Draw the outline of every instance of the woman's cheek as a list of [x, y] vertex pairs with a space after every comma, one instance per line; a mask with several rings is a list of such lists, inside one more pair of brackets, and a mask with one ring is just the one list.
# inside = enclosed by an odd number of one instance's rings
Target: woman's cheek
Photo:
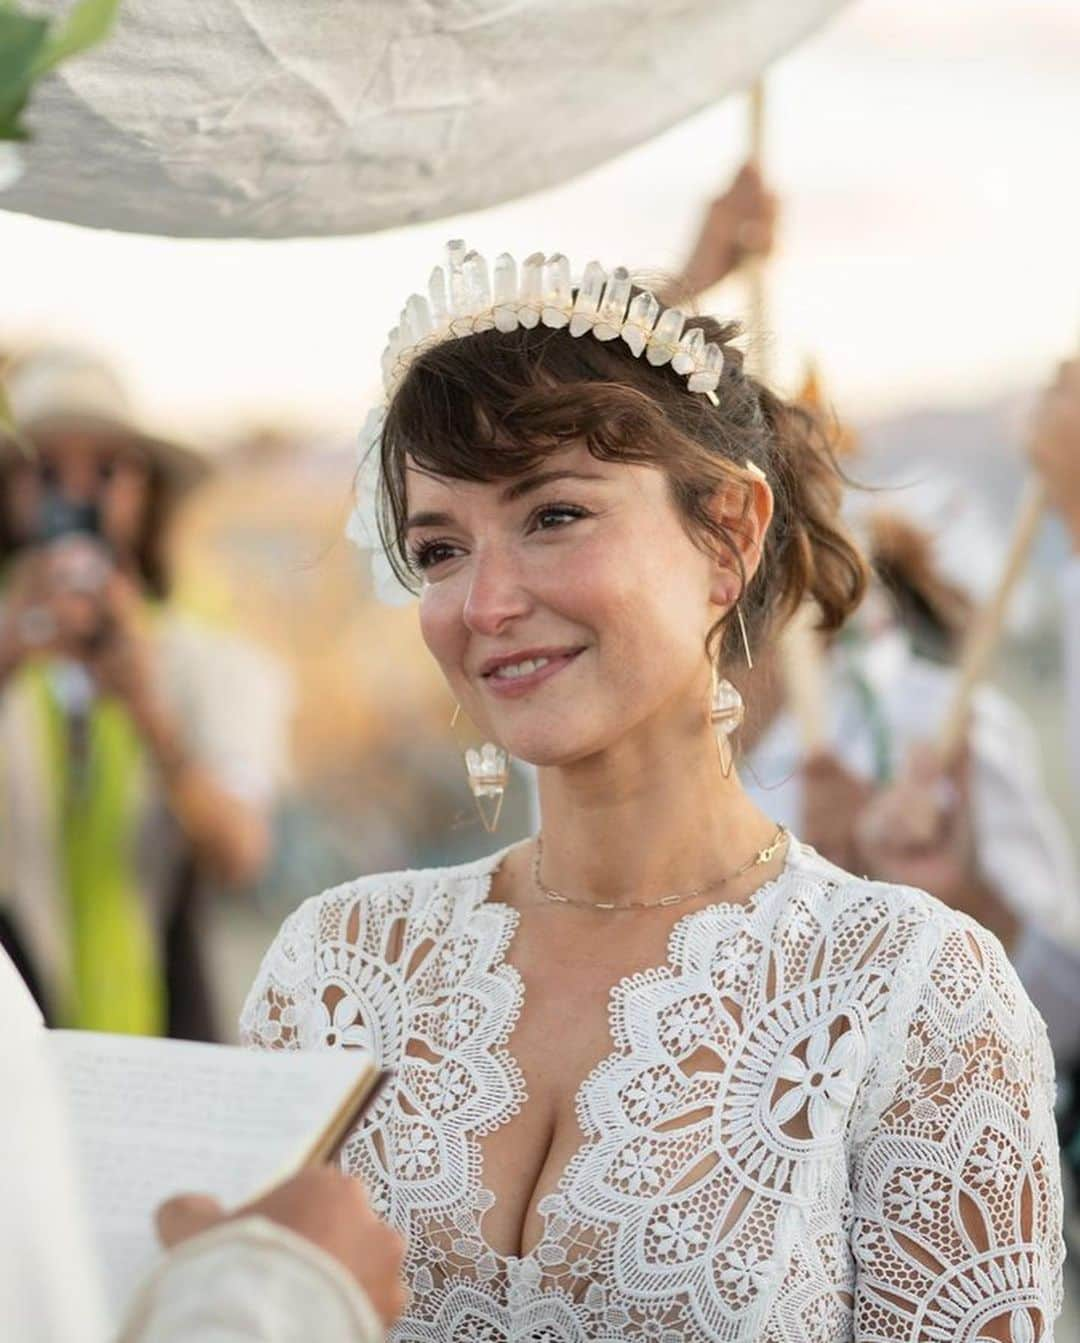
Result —
[[461, 601], [454, 599], [452, 582], [425, 584], [421, 589], [419, 604], [419, 615], [421, 634], [427, 648], [439, 664], [447, 680], [453, 685], [456, 677], [461, 675], [466, 642], [466, 632], [461, 616]]
[[421, 635], [430, 653], [441, 663], [442, 659], [442, 649], [446, 641], [446, 625], [445, 614], [440, 611], [440, 603], [436, 587], [424, 583], [420, 590], [418, 611]]

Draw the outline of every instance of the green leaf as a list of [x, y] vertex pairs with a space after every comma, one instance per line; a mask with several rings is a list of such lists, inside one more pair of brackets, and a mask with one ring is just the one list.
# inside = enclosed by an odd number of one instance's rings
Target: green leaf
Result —
[[46, 20], [31, 18], [8, 9], [0, 10], [0, 124], [14, 123], [28, 96], [35, 73], [36, 64], [46, 46], [49, 26]]
[[58, 31], [50, 34], [44, 49], [39, 52], [34, 63], [33, 73], [35, 77], [55, 68], [60, 62], [81, 53], [102, 41], [108, 34], [115, 20], [121, 0], [79, 0]]
[[20, 123], [18, 118], [25, 104], [24, 103], [11, 110], [5, 115], [0, 117], [0, 142], [24, 142], [30, 138], [27, 128]]

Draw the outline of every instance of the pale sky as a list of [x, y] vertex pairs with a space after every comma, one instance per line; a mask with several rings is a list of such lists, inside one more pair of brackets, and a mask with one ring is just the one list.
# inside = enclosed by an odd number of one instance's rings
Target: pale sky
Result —
[[[915, 405], [972, 403], [1039, 381], [1080, 341], [1080, 174], [1076, 170], [1080, 107], [1080, 5], [1070, 0], [858, 0], [830, 26], [775, 68], [770, 81], [767, 169], [786, 206], [782, 248], [771, 274], [771, 341], [781, 379], [790, 382], [808, 354], [821, 362], [833, 402], [846, 416], [865, 417]], [[564, 251], [578, 271], [594, 256], [610, 265], [671, 268], [690, 240], [703, 202], [723, 184], [744, 154], [745, 118], [741, 100], [731, 99], [622, 158], [563, 187], [485, 212], [368, 237], [306, 242], [193, 242], [110, 234], [0, 213], [0, 254], [3, 264], [0, 347], [37, 334], [95, 343], [120, 363], [146, 416], [187, 435], [213, 435], [251, 419], [348, 431], [360, 423], [386, 333], [408, 293], [421, 286], [447, 237], [461, 236], [487, 254]], [[743, 296], [735, 289], [717, 296], [716, 308], [739, 316]]]

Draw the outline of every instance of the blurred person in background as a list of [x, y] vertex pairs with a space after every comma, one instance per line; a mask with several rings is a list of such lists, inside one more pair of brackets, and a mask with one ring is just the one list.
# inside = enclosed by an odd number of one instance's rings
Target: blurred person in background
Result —
[[656, 296], [666, 305], [677, 305], [691, 311], [698, 297], [738, 272], [746, 262], [767, 257], [774, 247], [779, 214], [779, 198], [766, 187], [759, 169], [753, 162], [746, 162], [738, 171], [727, 189], [708, 203], [695, 240], [684, 264]]
[[[1030, 447], [1031, 462], [1044, 483], [1048, 503], [1063, 523], [1069, 551], [1062, 573], [1062, 603], [1066, 716], [1066, 748], [1075, 797], [1080, 799], [1080, 359], [1064, 362], [1038, 404]], [[1034, 932], [1030, 939], [1030, 957], [1038, 966], [1043, 998], [1055, 998], [1057, 1017], [1072, 1024], [1070, 1036], [1061, 1051], [1060, 1134], [1065, 1165], [1072, 1177], [1073, 1209], [1077, 1206], [1076, 1190], [1080, 1184], [1080, 951], [1058, 947], [1053, 938]], [[1067, 1224], [1070, 1246], [1080, 1245], [1080, 1226], [1075, 1213]]]
[[1065, 949], [1080, 948], [1080, 883], [1068, 830], [1045, 789], [1036, 737], [1023, 711], [994, 685], [982, 684], [975, 692], [961, 760], [949, 769], [939, 763], [933, 742], [951, 707], [958, 676], [953, 663], [976, 602], [935, 556], [935, 537], [891, 503], [868, 514], [862, 527], [876, 574], [869, 595], [852, 624], [824, 649], [825, 713], [822, 747], [808, 755], [798, 719], [788, 707], [779, 657], [774, 653], [758, 662], [748, 684], [744, 771], [748, 791], [772, 816], [796, 827], [826, 856], [872, 878], [920, 887], [976, 919], [1000, 938], [1048, 1026], [1056, 1052], [1070, 1051], [1077, 1027], [1070, 1011], [1063, 1012], [1043, 973], [1034, 933]]
[[[807, 759], [799, 724], [787, 707], [778, 647], [769, 648], [741, 684], [748, 714], [742, 733], [744, 786], [758, 805], [842, 867], [876, 878], [922, 888], [973, 917], [1000, 937], [1049, 1027], [1054, 1048], [1066, 1058], [1080, 1045], [1080, 1017], [1070, 993], [1062, 1000], [1043, 970], [1047, 944], [1070, 960], [1080, 941], [1080, 881], [1067, 829], [1045, 790], [1035, 734], [1020, 708], [993, 686], [983, 684], [976, 693], [962, 763], [944, 772], [929, 747], [949, 708], [956, 678], [953, 666], [978, 603], [995, 580], [1002, 555], [970, 483], [941, 476], [898, 491], [876, 492], [854, 506], [876, 574], [866, 601], [825, 655], [826, 747]], [[688, 260], [667, 291], [672, 300], [706, 291], [731, 276], [748, 259], [769, 255], [778, 229], [779, 203], [752, 164], [707, 209]], [[1078, 474], [1073, 495], [1056, 477], [1052, 484], [1080, 537], [1080, 448], [1076, 448], [1080, 365], [1065, 366], [1051, 395], [1057, 435], [1043, 429], [1044, 457]], [[1074, 666], [1080, 669], [1080, 561], [1073, 561], [1070, 583]], [[1080, 682], [1074, 692], [1074, 737], [1080, 750]]]
[[1041, 399], [1035, 419], [1030, 458], [1045, 484], [1048, 504], [1058, 515], [1064, 526], [1070, 551], [1062, 576], [1069, 761], [1074, 788], [1080, 797], [1080, 358], [1063, 363]]
[[4, 567], [0, 608], [0, 934], [54, 1025], [214, 1039], [213, 1013], [200, 947], [199, 896], [207, 883], [244, 888], [262, 873], [272, 845], [267, 813], [283, 768], [288, 696], [276, 666], [254, 647], [179, 612], [171, 599], [167, 532], [180, 500], [206, 476], [209, 466], [198, 455], [142, 431], [132, 419], [123, 388], [110, 368], [82, 351], [47, 347], [10, 362], [2, 376], [14, 427], [0, 443], [0, 555]]

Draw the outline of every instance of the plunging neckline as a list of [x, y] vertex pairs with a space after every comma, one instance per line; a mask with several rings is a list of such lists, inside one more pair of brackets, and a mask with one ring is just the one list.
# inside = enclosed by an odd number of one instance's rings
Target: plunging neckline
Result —
[[[744, 901], [716, 901], [682, 915], [669, 930], [663, 962], [621, 977], [611, 986], [607, 996], [606, 1026], [608, 1050], [581, 1079], [573, 1091], [573, 1114], [580, 1116], [582, 1099], [596, 1077], [622, 1053], [611, 1034], [612, 1012], [617, 998], [635, 985], [666, 975], [675, 977], [676, 950], [694, 924], [734, 916], [747, 920], [790, 878], [805, 847], [789, 831], [782, 865], [777, 874], [758, 885]], [[522, 1080], [521, 1093], [498, 1127], [509, 1125], [531, 1099], [524, 1087], [524, 1074], [510, 1046], [525, 999], [524, 979], [511, 958], [520, 923], [520, 911], [504, 901], [490, 899], [492, 885], [508, 855], [522, 844], [506, 846], [473, 864], [478, 893], [468, 921], [485, 909], [499, 911], [507, 932], [486, 970], [507, 973], [516, 988], [511, 1029], [502, 1048], [511, 1067]], [[484, 1217], [496, 1206], [497, 1198], [484, 1181], [485, 1164], [483, 1147], [476, 1130], [469, 1130], [467, 1140], [475, 1161], [480, 1208], [470, 1207], [470, 1219], [474, 1236], [484, 1255], [509, 1268], [537, 1261], [548, 1237], [548, 1219], [544, 1217], [544, 1230], [527, 1254], [504, 1254], [491, 1245], [483, 1230]], [[595, 1140], [583, 1133], [551, 1191], [537, 1203], [538, 1212], [548, 1199], [565, 1196], [578, 1167], [586, 1158]]]

